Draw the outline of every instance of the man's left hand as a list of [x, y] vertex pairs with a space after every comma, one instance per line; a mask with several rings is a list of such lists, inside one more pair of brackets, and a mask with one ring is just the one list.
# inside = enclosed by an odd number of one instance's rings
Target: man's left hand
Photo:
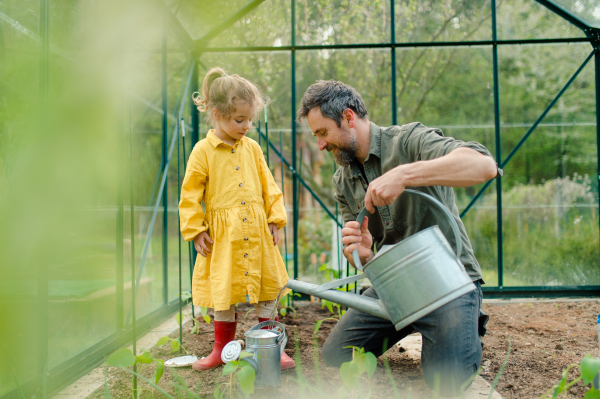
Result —
[[406, 187], [402, 178], [401, 166], [398, 166], [374, 180], [369, 184], [364, 201], [364, 205], [369, 212], [374, 213], [375, 211], [375, 206], [383, 206], [392, 204], [397, 197], [401, 195]]

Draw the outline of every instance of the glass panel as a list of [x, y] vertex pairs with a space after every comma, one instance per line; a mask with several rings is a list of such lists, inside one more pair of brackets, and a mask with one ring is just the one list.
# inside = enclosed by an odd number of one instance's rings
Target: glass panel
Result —
[[[209, 44], [212, 47], [279, 46], [290, 45], [291, 29], [291, 9], [289, 0], [266, 0], [253, 10], [242, 16], [227, 29], [215, 37]], [[176, 14], [181, 23], [196, 41], [212, 31], [248, 4], [248, 0], [232, 0], [227, 3], [226, 12], [220, 2], [182, 2]], [[176, 4], [173, 9], [178, 9]]]
[[43, 250], [48, 249], [42, 235], [51, 231], [41, 212], [35, 212], [40, 206], [38, 176], [44, 162], [23, 161], [32, 159], [31, 143], [39, 139], [41, 135], [38, 129], [39, 103], [39, 65], [37, 32], [38, 20], [38, 1], [29, 0], [9, 3], [3, 2], [0, 13], [0, 91], [7, 100], [0, 103], [0, 193], [0, 238], [2, 245], [0, 252], [0, 271], [2, 275], [0, 282], [0, 340], [3, 344], [0, 350], [0, 396], [17, 394], [8, 392], [15, 390], [36, 376], [40, 369], [31, 366], [40, 362], [38, 343], [40, 338], [45, 339], [45, 333], [40, 330], [39, 305], [37, 293], [39, 263], [42, 259], [38, 245], [43, 244]]
[[552, 2], [560, 6], [592, 27], [600, 28], [600, 4], [598, 4], [597, 0], [553, 0]]
[[497, 36], [499, 40], [539, 39], [550, 38], [558, 38], [585, 37], [584, 32], [547, 8], [535, 1], [525, 0], [504, 0], [497, 3]]
[[434, 2], [436, 1], [423, 2], [408, 0], [395, 0], [396, 41], [400, 43], [450, 41], [481, 40], [488, 40], [492, 39], [490, 4], [490, 0]]
[[389, 1], [365, 2], [357, 0], [343, 1], [313, 0], [298, 0], [296, 4], [296, 45], [322, 45], [360, 43], [389, 43], [391, 34], [390, 25], [390, 8]]
[[[504, 254], [505, 285], [530, 286], [590, 285], [599, 283], [598, 271], [600, 259], [598, 225], [597, 150], [595, 123], [594, 78], [593, 64], [589, 64], [529, 138], [506, 167], [503, 189]], [[514, 49], [502, 49], [500, 55], [501, 65], [512, 65], [511, 69], [501, 68], [502, 143], [504, 157], [510, 152], [588, 54], [588, 45], [565, 45], [548, 47], [533, 46]], [[529, 69], [528, 63], [535, 63], [536, 69]], [[561, 63], [564, 59], [574, 60], [570, 64]], [[514, 63], [515, 59], [526, 61]]]

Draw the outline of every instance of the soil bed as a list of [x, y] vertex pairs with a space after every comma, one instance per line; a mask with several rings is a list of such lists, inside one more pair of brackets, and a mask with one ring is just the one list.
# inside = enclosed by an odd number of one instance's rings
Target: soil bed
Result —
[[[484, 304], [483, 308], [490, 316], [487, 334], [484, 338], [484, 347], [481, 377], [492, 383], [505, 359], [509, 341], [512, 347], [508, 362], [496, 389], [504, 398], [538, 398], [560, 380], [562, 371], [570, 364], [579, 363], [586, 354], [598, 356], [598, 343], [595, 323], [600, 306], [595, 301], [583, 302], [541, 302], [497, 304]], [[317, 304], [299, 307], [295, 320], [289, 314], [281, 320], [287, 327], [289, 338], [286, 352], [298, 362], [295, 352], [295, 340], [300, 348], [301, 375], [294, 369], [282, 372], [281, 388], [257, 391], [251, 398], [275, 397], [296, 398], [337, 397], [336, 393], [342, 382], [338, 369], [325, 366], [321, 357], [321, 347], [336, 321], [324, 321], [319, 332], [317, 346], [318, 358], [316, 362], [313, 332], [316, 321], [332, 316], [330, 312]], [[386, 354], [400, 397], [429, 398], [434, 395], [423, 382], [420, 362], [413, 360], [399, 347], [393, 347]], [[203, 397], [212, 398], [217, 385], [228, 382], [230, 378], [221, 376], [222, 367], [200, 373], [188, 368], [174, 369], [192, 391]], [[214, 338], [212, 325], [202, 322], [199, 335], [189, 335], [190, 325], [184, 326], [183, 345], [189, 352], [199, 357], [206, 356], [211, 352]], [[394, 398], [394, 391], [384, 369], [383, 357], [378, 359], [378, 368], [369, 383], [362, 382], [358, 397], [367, 397], [368, 385], [373, 391], [371, 398]], [[122, 370], [108, 367], [109, 389], [114, 398], [131, 397], [131, 375]], [[243, 339], [243, 333], [257, 323], [255, 312], [250, 312], [246, 320], [242, 317], [251, 307], [243, 305], [238, 308], [240, 318], [235, 339]], [[171, 369], [166, 369], [159, 386], [177, 398], [173, 385], [175, 378]], [[587, 389], [580, 383], [569, 389], [566, 398], [583, 398]], [[166, 360], [176, 355], [170, 355], [167, 346], [160, 348], [151, 348], [153, 357]], [[143, 384], [142, 398], [159, 398], [165, 396]], [[104, 389], [99, 389], [91, 397], [104, 398]], [[570, 373], [570, 381], [579, 375], [579, 370], [575, 367]], [[152, 367], [141, 373], [150, 379], [154, 371]]]

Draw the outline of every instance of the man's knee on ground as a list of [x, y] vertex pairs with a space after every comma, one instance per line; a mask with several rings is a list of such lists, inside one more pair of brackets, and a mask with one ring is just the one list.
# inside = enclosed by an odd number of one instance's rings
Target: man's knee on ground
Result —
[[327, 366], [334, 367], [340, 367], [343, 363], [352, 360], [352, 349], [345, 348], [341, 346], [338, 342], [332, 342], [331, 340], [327, 339], [323, 346], [322, 351], [323, 360]]

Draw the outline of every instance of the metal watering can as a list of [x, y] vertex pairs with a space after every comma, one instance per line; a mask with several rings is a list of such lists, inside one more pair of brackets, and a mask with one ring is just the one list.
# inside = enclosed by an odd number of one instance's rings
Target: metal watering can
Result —
[[[264, 388], [270, 386], [279, 387], [281, 378], [281, 356], [284, 350], [288, 340], [286, 331], [284, 325], [279, 322], [272, 320], [267, 320], [256, 325], [245, 333], [245, 342], [246, 352], [252, 353], [254, 356], [244, 358], [254, 369], [256, 373], [254, 385], [257, 389]], [[234, 360], [238, 360], [242, 349], [242, 344], [237, 341], [231, 341], [223, 347], [221, 355], [222, 360], [226, 363]]]
[[[418, 191], [407, 189], [403, 192], [426, 198], [442, 211], [450, 221], [452, 230], [456, 240], [456, 255], [437, 225], [425, 229], [394, 245], [384, 245], [377, 253], [373, 259], [363, 266], [360, 261], [357, 249], [353, 253], [353, 259], [357, 269], [364, 273], [330, 282], [320, 286], [296, 280], [289, 280], [286, 286], [294, 290], [321, 298], [389, 320], [395, 325], [396, 330], [400, 330], [444, 305], [476, 288], [459, 259], [462, 251], [462, 243], [459, 230], [452, 214], [441, 202], [429, 195]], [[353, 282], [368, 277], [380, 299], [376, 299], [333, 289]], [[363, 207], [356, 220], [360, 225], [366, 215], [373, 215]]]

